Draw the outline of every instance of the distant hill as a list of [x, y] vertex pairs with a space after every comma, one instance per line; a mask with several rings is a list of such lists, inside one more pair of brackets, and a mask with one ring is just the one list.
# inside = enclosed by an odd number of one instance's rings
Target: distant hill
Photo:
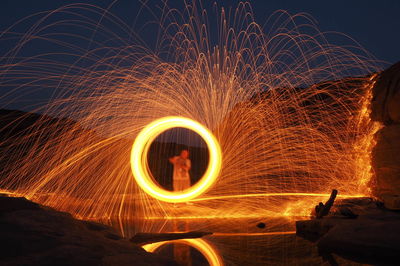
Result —
[[22, 164], [23, 157], [34, 147], [37, 149], [47, 143], [61, 132], [69, 128], [79, 127], [78, 123], [70, 119], [62, 118], [55, 118], [45, 115], [14, 110], [0, 109], [0, 181], [9, 174], [12, 168], [10, 165], [14, 165], [18, 162]]
[[45, 122], [43, 126], [47, 126], [49, 128], [53, 126], [61, 127], [66, 128], [76, 126], [76, 122], [70, 119], [64, 118], [55, 118], [45, 115], [15, 110], [0, 109], [0, 140], [3, 141], [9, 138], [30, 134], [38, 125], [39, 121]]
[[[96, 134], [95, 139], [103, 140], [96, 133], [90, 130], [80, 127], [79, 123], [70, 119], [62, 118], [56, 118], [45, 115], [14, 110], [0, 109], [0, 163], [1, 171], [0, 180], [10, 172], [8, 165], [15, 165], [15, 163], [21, 160], [23, 156], [33, 149], [38, 149], [45, 144], [55, 140], [54, 144], [57, 145], [57, 138], [66, 130], [71, 129]], [[151, 145], [148, 160], [148, 164], [153, 176], [160, 185], [168, 190], [172, 190], [172, 178], [173, 166], [169, 163], [168, 158], [179, 154], [182, 149], [189, 149], [192, 162], [192, 168], [190, 172], [192, 184], [196, 183], [202, 176], [206, 169], [208, 162], [208, 149], [194, 146], [186, 146], [182, 144], [161, 142], [155, 142]], [[127, 145], [131, 145], [131, 141], [125, 140], [120, 140]]]

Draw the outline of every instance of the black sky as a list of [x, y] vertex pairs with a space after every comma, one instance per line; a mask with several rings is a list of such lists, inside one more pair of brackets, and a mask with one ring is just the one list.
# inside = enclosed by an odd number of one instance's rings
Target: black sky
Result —
[[[400, 1], [396, 0], [382, 0], [378, 1], [364, 0], [334, 0], [329, 1], [313, 0], [300, 1], [298, 0], [258, 0], [251, 1], [257, 22], [263, 24], [268, 17], [275, 11], [279, 9], [285, 10], [292, 14], [303, 12], [310, 14], [318, 22], [318, 26], [321, 31], [334, 31], [343, 33], [352, 37], [377, 58], [386, 62], [392, 64], [400, 60]], [[5, 0], [1, 1], [0, 16], [0, 28], [3, 29], [20, 19], [34, 13], [46, 10], [51, 10], [72, 3], [88, 3], [100, 6], [104, 8], [108, 7], [113, 1], [109, 0], [83, 0], [79, 1], [71, 0]], [[128, 22], [134, 20], [141, 5], [138, 0], [120, 0], [116, 2], [111, 11]], [[219, 5], [227, 7], [236, 5], [239, 1], [235, 0], [225, 0], [223, 1], [217, 1]], [[154, 7], [161, 4], [161, 1], [151, 0], [147, 2], [149, 7]], [[169, 1], [171, 6], [181, 6], [181, 0]], [[152, 38], [150, 35], [142, 34], [144, 40]], [[147, 20], [147, 16], [143, 16], [138, 19]]]

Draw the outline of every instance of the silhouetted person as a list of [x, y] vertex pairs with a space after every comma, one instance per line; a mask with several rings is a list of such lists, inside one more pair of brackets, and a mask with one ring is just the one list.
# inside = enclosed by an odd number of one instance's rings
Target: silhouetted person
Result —
[[179, 156], [176, 156], [169, 158], [170, 164], [171, 162], [174, 166], [173, 175], [173, 187], [174, 191], [181, 191], [186, 189], [190, 187], [191, 185], [189, 171], [191, 167], [191, 162], [189, 158], [189, 151], [187, 150], [182, 150]]

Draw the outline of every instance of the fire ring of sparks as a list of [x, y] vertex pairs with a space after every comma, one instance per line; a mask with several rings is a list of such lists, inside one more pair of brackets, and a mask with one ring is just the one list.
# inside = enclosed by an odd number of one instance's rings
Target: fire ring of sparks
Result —
[[149, 244], [142, 246], [147, 252], [151, 252], [152, 253], [156, 251], [157, 249], [166, 244], [176, 243], [185, 244], [190, 246], [196, 249], [202, 253], [208, 261], [209, 265], [214, 266], [219, 266], [223, 265], [221, 258], [219, 256], [215, 250], [206, 241], [199, 239], [183, 239], [179, 240], [169, 241], [160, 242]]
[[[194, 120], [182, 117], [172, 116], [168, 116], [156, 120], [147, 125], [138, 135], [135, 140], [131, 152], [131, 166], [134, 178], [143, 191], [155, 198], [162, 201], [171, 202], [184, 202], [197, 197], [205, 192], [213, 185], [217, 178], [221, 168], [222, 156], [220, 147], [218, 142], [214, 135], [205, 127]], [[186, 128], [192, 130], [202, 137], [207, 145], [209, 153], [209, 159], [208, 166], [202, 178], [196, 184], [185, 190], [181, 191], [169, 191], [162, 188], [156, 183], [149, 172], [147, 161], [147, 157], [150, 146], [156, 137], [167, 130], [175, 127]]]

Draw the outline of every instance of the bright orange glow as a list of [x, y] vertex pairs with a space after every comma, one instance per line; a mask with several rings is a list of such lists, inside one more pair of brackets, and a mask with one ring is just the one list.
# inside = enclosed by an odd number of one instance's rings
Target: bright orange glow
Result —
[[358, 118], [360, 125], [358, 126], [367, 128], [369, 133], [361, 137], [354, 145], [354, 150], [359, 156], [356, 161], [356, 168], [358, 168], [356, 172], [357, 175], [356, 180], [358, 180], [357, 187], [365, 187], [366, 194], [371, 195], [373, 190], [373, 173], [371, 163], [371, 156], [373, 147], [376, 146], [375, 133], [384, 126], [377, 122], [371, 121], [370, 115], [371, 111], [370, 106], [373, 96], [372, 89], [376, 81], [377, 74], [374, 74], [369, 78], [370, 82], [365, 85], [365, 92], [364, 96], [362, 100], [362, 104], [358, 116]]
[[[218, 177], [221, 167], [222, 158], [221, 151], [217, 140], [209, 130], [196, 121], [181, 117], [171, 116], [158, 119], [147, 125], [137, 136], [133, 145], [131, 153], [131, 168], [136, 181], [141, 188], [148, 194], [156, 199], [168, 202], [183, 202], [197, 197], [202, 194], [210, 188]], [[185, 190], [180, 192], [172, 192], [162, 188], [154, 182], [147, 166], [147, 155], [151, 144], [156, 137], [167, 130], [176, 127], [186, 128], [192, 130], [201, 136], [207, 145], [209, 152], [209, 160], [208, 167], [203, 176], [196, 184]]]
[[[10, 128], [13, 133], [27, 122], [28, 128], [23, 133], [11, 134], [9, 139], [1, 139], [0, 161], [6, 162], [1, 169], [0, 188], [83, 219], [119, 219], [119, 231], [159, 232], [166, 230], [161, 219], [198, 219], [225, 218], [308, 216], [317, 202], [326, 202], [332, 189], [337, 189], [340, 197], [371, 196], [371, 152], [377, 127], [369, 118], [369, 105], [375, 77], [370, 75], [379, 69], [371, 58], [349, 40], [349, 46], [331, 45], [314, 24], [308, 26], [309, 16], [301, 14], [274, 13], [264, 27], [254, 19], [250, 3], [240, 3], [232, 16], [223, 9], [217, 8], [211, 17], [198, 5], [187, 4], [182, 10], [166, 11], [160, 18], [160, 33], [156, 51], [143, 46], [129, 26], [122, 25], [121, 31], [115, 31], [114, 23], [121, 22], [107, 10], [92, 12], [101, 15], [98, 19], [81, 17], [80, 10], [90, 11], [88, 6], [68, 6], [49, 13], [49, 19], [41, 20], [34, 27], [14, 36], [13, 29], [0, 35], [0, 42], [18, 39], [13, 48], [0, 58], [0, 73], [4, 104], [35, 93], [53, 96], [47, 105], [33, 111], [44, 115], [17, 119], [1, 126], [0, 130]], [[189, 189], [179, 192], [166, 191], [155, 182], [146, 163], [148, 154], [168, 165], [167, 152], [153, 149], [160, 154], [150, 154], [150, 144], [163, 132], [174, 127], [183, 127], [200, 135], [208, 147], [208, 167], [200, 181]], [[65, 51], [66, 57], [47, 51], [25, 59], [23, 51], [30, 49], [31, 40], [47, 41], [56, 46], [55, 51]], [[76, 39], [87, 40], [87, 36], [102, 37], [98, 40], [90, 40], [86, 50], [76, 46]], [[83, 29], [95, 29], [93, 35], [76, 36], [72, 25], [78, 25], [76, 35]], [[207, 162], [195, 159], [192, 165], [203, 169]], [[132, 229], [125, 225], [133, 221], [141, 221]], [[65, 19], [58, 21], [60, 11]], [[212, 25], [220, 25], [215, 33]], [[190, 204], [169, 204], [186, 201]], [[65, 39], [65, 25], [69, 30]], [[207, 153], [204, 148], [199, 156]]]
[[208, 243], [204, 240], [200, 239], [183, 239], [181, 240], [166, 241], [149, 244], [142, 246], [146, 251], [150, 252], [154, 252], [160, 247], [166, 244], [171, 244], [176, 243], [185, 244], [190, 246], [196, 249], [203, 254], [203, 255], [207, 260], [210, 266], [220, 266], [224, 265], [222, 260], [214, 248]]

